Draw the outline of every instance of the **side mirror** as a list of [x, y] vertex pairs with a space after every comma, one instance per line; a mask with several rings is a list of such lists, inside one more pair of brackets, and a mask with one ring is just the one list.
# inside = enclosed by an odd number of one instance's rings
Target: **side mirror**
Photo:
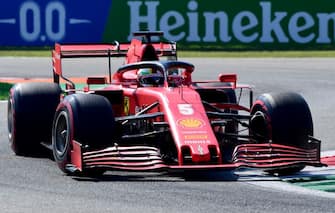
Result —
[[237, 75], [235, 74], [219, 74], [219, 80], [220, 82], [231, 83], [233, 84], [233, 88], [236, 88], [237, 80]]

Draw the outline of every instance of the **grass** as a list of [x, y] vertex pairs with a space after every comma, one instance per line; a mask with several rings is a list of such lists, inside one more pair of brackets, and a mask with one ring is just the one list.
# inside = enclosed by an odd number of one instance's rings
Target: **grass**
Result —
[[3, 57], [7, 56], [16, 57], [51, 57], [51, 50], [0, 50], [0, 56]]
[[[0, 82], [0, 100], [7, 100], [9, 93], [10, 88], [14, 85], [12, 84], [1, 82]], [[80, 90], [83, 89], [86, 84], [77, 83], [76, 85], [76, 89]], [[98, 89], [107, 85], [91, 85], [90, 88], [93, 89]], [[60, 85], [62, 89], [65, 89], [65, 84], [61, 83]]]
[[300, 58], [307, 57], [335, 57], [335, 51], [333, 50], [325, 50], [321, 51], [182, 51], [178, 52], [178, 56], [181, 57], [223, 57], [246, 58], [257, 57], [255, 58], [270, 57], [284, 57], [291, 58], [302, 57]]
[[9, 91], [12, 86], [12, 84], [5, 83], [1, 83], [0, 81], [0, 100], [6, 100], [8, 97]]
[[[179, 57], [202, 57], [225, 58], [229, 57], [244, 58], [257, 57], [255, 58], [268, 57], [335, 57], [335, 50], [324, 50], [316, 51], [312, 50], [304, 51], [187, 51], [181, 50], [177, 52]], [[43, 49], [41, 50], [0, 50], [0, 56], [5, 57], [3, 56], [20, 57], [51, 57], [51, 50], [47, 49]]]

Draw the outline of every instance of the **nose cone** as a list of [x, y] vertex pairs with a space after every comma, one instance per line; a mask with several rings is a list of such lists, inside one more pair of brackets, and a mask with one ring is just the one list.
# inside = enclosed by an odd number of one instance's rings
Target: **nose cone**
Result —
[[191, 155], [192, 159], [192, 162], [196, 163], [205, 162], [209, 162], [211, 159], [211, 155], [208, 148], [207, 144], [194, 144], [190, 146]]

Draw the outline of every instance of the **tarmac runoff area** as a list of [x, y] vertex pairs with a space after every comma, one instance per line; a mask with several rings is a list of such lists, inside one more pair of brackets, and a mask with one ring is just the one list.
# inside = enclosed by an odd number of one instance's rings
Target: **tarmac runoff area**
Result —
[[[252, 181], [253, 179], [250, 180], [250, 182], [247, 180], [250, 184], [258, 185], [262, 185], [264, 187], [270, 187], [279, 189], [287, 191], [298, 191], [304, 194], [308, 194], [317, 192], [319, 196], [335, 198], [335, 150], [333, 151], [326, 151], [321, 153], [321, 162], [329, 166], [326, 167], [317, 168], [315, 167], [306, 167], [303, 171], [296, 175], [286, 176], [281, 176], [277, 178], [282, 181]], [[10, 83], [12, 84], [22, 82], [53, 82], [53, 79], [49, 78], [0, 78], [0, 83]], [[266, 178], [262, 172], [259, 173], [255, 170], [247, 170], [238, 171], [237, 173], [241, 178], [238, 180], [242, 180], [252, 174], [256, 173], [258, 177], [262, 179]], [[70, 79], [76, 83], [85, 83], [87, 79], [83, 78]], [[6, 101], [0, 101], [1, 102], [8, 102]], [[270, 176], [269, 178], [274, 178]]]

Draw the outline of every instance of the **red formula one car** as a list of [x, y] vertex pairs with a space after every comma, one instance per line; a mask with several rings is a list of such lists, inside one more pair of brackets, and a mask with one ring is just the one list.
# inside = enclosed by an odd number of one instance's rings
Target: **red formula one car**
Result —
[[[287, 174], [300, 171], [307, 165], [320, 166], [320, 141], [313, 137], [313, 126], [311, 113], [307, 104], [301, 95], [294, 93], [262, 94], [254, 102], [251, 87], [237, 84], [235, 74], [221, 74], [216, 81], [192, 81], [194, 66], [186, 62], [178, 61], [175, 42], [151, 42], [152, 36], [160, 36], [161, 32], [137, 32], [135, 36], [143, 36], [145, 41], [134, 38], [130, 43], [70, 45], [56, 44], [53, 54], [53, 69], [54, 83], [33, 83], [17, 84], [11, 89], [8, 104], [8, 120], [9, 138], [12, 149], [18, 155], [29, 155], [40, 154], [42, 144], [52, 150], [55, 160], [62, 171], [69, 174], [101, 174], [107, 170], [131, 170], [135, 171], [235, 169], [241, 167], [260, 168], [271, 173]], [[63, 75], [62, 64], [63, 58], [105, 57], [109, 63], [108, 74], [97, 77], [87, 76], [84, 88], [79, 88], [71, 78]], [[112, 73], [110, 63], [113, 57], [125, 57], [125, 64]], [[250, 98], [246, 107], [241, 104], [240, 92], [248, 90]]]

